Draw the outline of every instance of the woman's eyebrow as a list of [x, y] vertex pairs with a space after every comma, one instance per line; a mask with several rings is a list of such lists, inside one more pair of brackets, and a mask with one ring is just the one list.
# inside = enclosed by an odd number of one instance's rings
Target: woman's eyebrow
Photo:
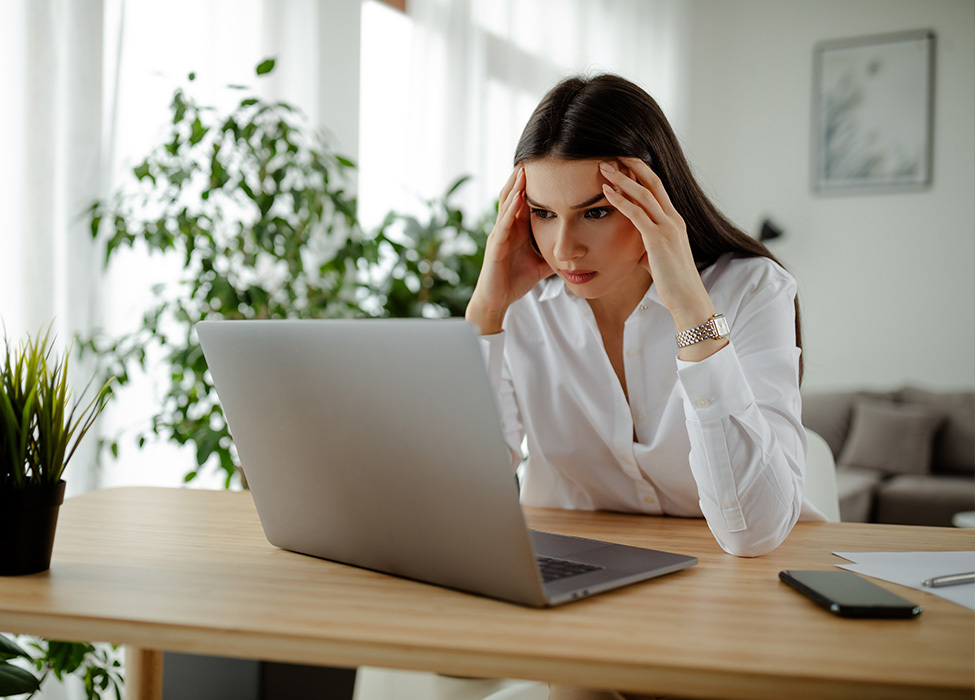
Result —
[[[605, 195], [601, 193], [581, 203], [570, 207], [571, 210], [583, 209], [584, 208], [589, 207], [605, 199]], [[544, 205], [538, 203], [533, 200], [525, 193], [525, 199], [530, 206], [542, 209], [549, 209]]]

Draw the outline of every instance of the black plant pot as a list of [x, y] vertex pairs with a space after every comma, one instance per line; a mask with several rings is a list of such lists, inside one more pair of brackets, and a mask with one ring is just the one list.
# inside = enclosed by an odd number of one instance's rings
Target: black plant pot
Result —
[[0, 486], [0, 542], [0, 575], [7, 576], [31, 574], [46, 571], [50, 565], [59, 508], [64, 499], [65, 483], [63, 479], [55, 484], [34, 486], [19, 489], [8, 486]]

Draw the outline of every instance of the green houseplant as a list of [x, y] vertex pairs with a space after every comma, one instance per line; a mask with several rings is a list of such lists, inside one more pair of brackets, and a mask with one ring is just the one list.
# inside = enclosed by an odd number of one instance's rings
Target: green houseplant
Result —
[[[122, 698], [123, 680], [120, 661], [112, 646], [58, 641], [36, 640], [24, 647], [4, 635], [0, 635], [0, 697], [22, 696], [33, 697], [40, 689], [43, 682], [52, 675], [60, 682], [68, 676], [78, 676], [82, 682], [87, 700], [98, 700], [105, 693], [109, 693], [118, 700]], [[14, 659], [23, 659], [26, 666], [32, 666], [38, 675], [20, 666], [10, 663]]]
[[[165, 369], [158, 413], [133, 437], [140, 447], [155, 437], [191, 447], [198, 465], [183, 477], [190, 482], [204, 469], [215, 469], [228, 488], [238, 477], [236, 454], [194, 328], [203, 319], [252, 319], [461, 315], [471, 294], [489, 229], [488, 217], [471, 223], [449, 200], [466, 178], [456, 181], [441, 198], [426, 202], [426, 218], [391, 212], [376, 231], [364, 232], [357, 218], [355, 197], [349, 192], [354, 164], [334, 152], [325, 134], [312, 128], [299, 110], [283, 102], [270, 102], [246, 93], [228, 114], [200, 104], [182, 87], [173, 94], [168, 126], [158, 146], [131, 170], [132, 176], [110, 200], [94, 202], [88, 211], [93, 236], [105, 242], [106, 266], [124, 249], [137, 246], [152, 255], [178, 256], [184, 270], [175, 282], [158, 287], [137, 331], [113, 337], [98, 335], [82, 339], [82, 349], [96, 353], [107, 375], [115, 375], [122, 386], [160, 357]], [[274, 70], [273, 59], [257, 66], [258, 77]], [[117, 456], [120, 434], [104, 443]]]
[[[65, 483], [62, 477], [68, 463], [110, 396], [109, 383], [105, 384], [85, 406], [80, 398], [73, 402], [67, 379], [70, 350], [60, 357], [55, 354], [50, 325], [46, 332], [13, 347], [5, 335], [0, 364], [0, 533], [0, 575], [20, 575], [40, 572], [49, 569], [59, 507], [63, 499]], [[68, 674], [81, 675], [89, 700], [100, 697], [100, 692], [114, 687], [116, 697], [120, 697], [121, 676], [118, 662], [111, 659], [107, 649], [87, 644], [39, 639], [30, 644], [33, 654], [0, 634], [0, 697], [36, 693], [44, 679], [52, 673], [59, 679]], [[40, 673], [40, 677], [9, 662], [22, 657]]]
[[58, 509], [63, 499], [65, 483], [62, 477], [65, 468], [110, 395], [109, 381], [96, 392], [88, 404], [82, 407], [82, 397], [73, 401], [67, 378], [70, 351], [56, 357], [50, 326], [45, 333], [13, 347], [5, 335], [4, 353], [0, 360], [0, 531], [5, 535], [0, 541], [0, 575], [17, 575], [35, 573], [49, 569]]

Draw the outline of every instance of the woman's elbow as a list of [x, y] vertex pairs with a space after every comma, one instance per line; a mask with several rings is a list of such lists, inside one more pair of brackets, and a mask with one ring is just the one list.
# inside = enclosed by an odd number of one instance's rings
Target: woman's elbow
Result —
[[740, 557], [758, 557], [769, 553], [776, 549], [787, 538], [797, 518], [793, 517], [772, 527], [762, 527], [746, 528], [736, 532], [726, 532], [716, 537], [719, 545], [726, 553]]
[[733, 537], [722, 540], [718, 540], [719, 544], [726, 553], [739, 557], [745, 558], [762, 556], [769, 553], [778, 547], [785, 538], [775, 538], [767, 537], [754, 541], [747, 540], [743, 538]]

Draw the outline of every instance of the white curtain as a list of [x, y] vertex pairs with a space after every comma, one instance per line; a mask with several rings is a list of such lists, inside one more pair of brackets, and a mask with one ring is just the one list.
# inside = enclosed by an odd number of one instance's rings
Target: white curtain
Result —
[[476, 178], [464, 191], [463, 204], [478, 214], [495, 198], [511, 170], [514, 148], [526, 121], [542, 95], [560, 79], [573, 74], [619, 73], [643, 86], [658, 100], [679, 133], [687, 108], [681, 51], [688, 28], [687, 3], [680, 0], [409, 0], [407, 9], [413, 22], [412, 75], [408, 118], [411, 149], [406, 161], [404, 177], [425, 197], [435, 196], [458, 175], [471, 174]]
[[[88, 330], [99, 319], [99, 286], [94, 246], [79, 215], [87, 203], [102, 194], [106, 178], [103, 111], [104, 79], [103, 74], [104, 0], [5, 0], [0, 28], [0, 101], [0, 133], [5, 134], [4, 156], [0, 162], [0, 213], [0, 318], [10, 344], [17, 346], [28, 332], [33, 335], [52, 322], [60, 353], [76, 332]], [[72, 679], [64, 683], [46, 682], [40, 696], [45, 700], [80, 700], [86, 696], [80, 680]], [[67, 481], [68, 496], [93, 488], [93, 471], [82, 467]], [[76, 454], [72, 465], [90, 463], [94, 444], [85, 444]], [[75, 356], [72, 385], [82, 381], [87, 369]]]
[[[18, 345], [26, 333], [36, 334], [51, 322], [61, 351], [76, 333], [90, 328], [99, 318], [98, 278], [94, 247], [81, 214], [87, 204], [103, 193], [107, 174], [104, 153], [103, 78], [104, 0], [7, 0], [0, 35], [4, 104], [0, 114], [0, 132], [6, 134], [6, 155], [0, 178], [0, 211], [5, 213], [0, 235], [0, 316], [11, 344]], [[90, 472], [82, 469], [68, 487], [69, 495], [91, 488]], [[85, 366], [74, 362], [73, 384], [83, 381]], [[90, 446], [88, 454], [75, 454], [80, 463], [90, 458]]]
[[[131, 169], [161, 138], [174, 88], [187, 85], [187, 73], [197, 73], [191, 91], [202, 103], [228, 109], [241, 95], [227, 84], [251, 84], [265, 97], [285, 100], [300, 107], [315, 125], [332, 131], [343, 154], [357, 156], [360, 0], [174, 0], [164, 3], [118, 0], [3, 0], [3, 20], [0, 24], [0, 108], [0, 130], [7, 135], [0, 177], [0, 319], [13, 343], [52, 321], [62, 349], [76, 335], [101, 327], [114, 334], [134, 330], [152, 297], [151, 284], [172, 278], [180, 272], [178, 261], [152, 258], [137, 250], [118, 255], [107, 273], [81, 213], [90, 201], [106, 196], [131, 175]], [[95, 470], [95, 437], [90, 434], [66, 470], [68, 496], [104, 486], [139, 484], [178, 485], [194, 464], [190, 452], [162, 443], [139, 451], [129, 438], [122, 441], [120, 459]], [[117, 395], [96, 426], [105, 435], [147, 426], [159, 403], [152, 379], [137, 380]], [[92, 371], [79, 362], [75, 351], [71, 384], [80, 393]], [[277, 67], [270, 77], [257, 80], [253, 68], [268, 56], [277, 56]], [[217, 487], [223, 482], [217, 477], [196, 484]]]
[[56, 318], [56, 329], [62, 337], [89, 324], [95, 311], [91, 258], [94, 249], [77, 218], [85, 204], [100, 194], [104, 178], [102, 151], [102, 74], [103, 0], [7, 0], [0, 43], [4, 68], [4, 108], [0, 112], [0, 127], [6, 135], [7, 152], [0, 191], [0, 209], [6, 216], [0, 231], [4, 263], [0, 272], [1, 312], [10, 338], [19, 338], [24, 331], [34, 331]]
[[[113, 187], [129, 176], [130, 168], [161, 139], [173, 90], [183, 85], [202, 103], [229, 110], [243, 95], [226, 87], [231, 84], [252, 86], [265, 99], [283, 100], [299, 107], [314, 126], [331, 131], [339, 150], [355, 159], [358, 139], [358, 61], [360, 0], [174, 0], [164, 3], [110, 1], [124, 6], [113, 164]], [[132, 431], [145, 429], [158, 410], [160, 395], [151, 377], [139, 377], [114, 399], [104, 417], [102, 429], [113, 435], [122, 429], [128, 435], [119, 442], [119, 459], [105, 462], [96, 482], [99, 487], [134, 484], [180, 486], [184, 475], [196, 467], [192, 450], [161, 441], [140, 450], [132, 443]], [[114, 333], [134, 331], [142, 312], [152, 301], [151, 284], [174, 279], [181, 271], [180, 260], [150, 257], [137, 250], [118, 255], [104, 284], [110, 290], [105, 299], [106, 326]], [[191, 485], [206, 488], [222, 488], [223, 476], [211, 471], [202, 473]], [[267, 77], [256, 78], [255, 66], [268, 56], [277, 58], [275, 70]], [[157, 365], [155, 384], [160, 387], [167, 378]], [[186, 79], [190, 71], [197, 77], [190, 85]]]
[[[225, 87], [229, 84], [251, 85], [266, 97], [274, 90], [273, 78], [259, 81], [255, 78], [254, 67], [271, 53], [273, 43], [262, 0], [175, 0], [165, 3], [118, 0], [106, 0], [111, 18], [119, 27], [117, 74], [114, 93], [105, 102], [111, 116], [109, 178], [107, 193], [132, 180], [131, 170], [164, 136], [173, 91], [181, 86], [197, 101], [228, 111], [242, 95]], [[117, 393], [97, 425], [104, 437], [119, 438], [119, 458], [104, 458], [92, 477], [92, 488], [131, 485], [178, 486], [195, 465], [191, 450], [163, 441], [151, 442], [141, 450], [134, 443], [134, 434], [147, 430], [159, 408], [166, 371], [156, 358], [151, 355], [148, 375], [133, 373], [131, 383]], [[176, 280], [182, 271], [180, 259], [148, 254], [138, 247], [115, 254], [111, 267], [104, 272], [101, 259], [97, 261], [97, 272], [104, 290], [99, 327], [113, 335], [132, 332], [140, 325], [143, 313], [154, 301], [153, 285]], [[221, 480], [203, 478], [194, 485], [218, 487]], [[71, 471], [90, 465], [94, 462], [68, 466]], [[193, 82], [187, 81], [190, 73], [196, 74]]]

